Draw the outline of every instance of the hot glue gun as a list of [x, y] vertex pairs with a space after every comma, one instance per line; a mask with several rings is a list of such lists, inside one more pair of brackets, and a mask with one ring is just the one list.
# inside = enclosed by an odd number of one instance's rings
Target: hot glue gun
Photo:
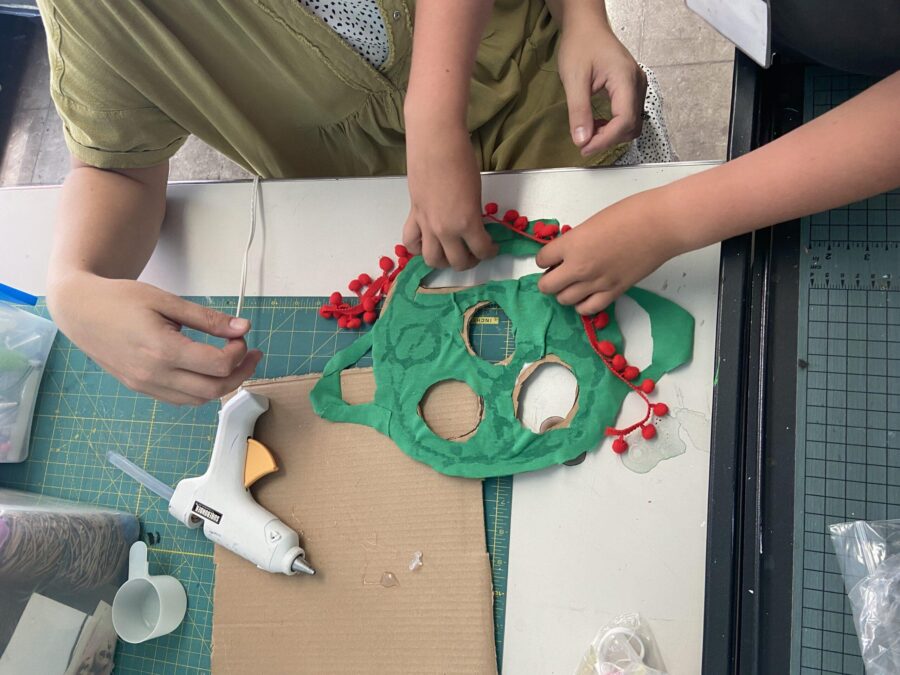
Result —
[[251, 437], [257, 418], [269, 408], [268, 398], [242, 389], [223, 405], [219, 413], [219, 422], [208, 469], [203, 475], [181, 480], [173, 489], [117, 453], [108, 452], [110, 462], [169, 502], [169, 513], [192, 529], [202, 526], [206, 537], [269, 572], [293, 575], [299, 573], [316, 574], [307, 562], [297, 533], [257, 503], [248, 489], [256, 480], [278, 469], [270, 451], [262, 444]]

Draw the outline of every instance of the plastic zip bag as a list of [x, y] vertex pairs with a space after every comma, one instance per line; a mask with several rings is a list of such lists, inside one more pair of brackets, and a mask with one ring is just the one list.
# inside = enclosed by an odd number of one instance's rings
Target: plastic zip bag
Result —
[[[30, 435], [34, 408], [42, 375], [57, 329], [52, 322], [0, 300], [0, 462], [20, 462], [25, 460], [28, 454]], [[0, 296], [19, 301], [31, 302], [33, 297], [0, 285]]]
[[900, 672], [900, 520], [873, 521], [857, 521], [834, 524], [829, 529], [849, 599], [867, 675], [895, 675]]
[[618, 616], [600, 629], [584, 654], [576, 670], [574, 675], [666, 675], [666, 669], [653, 634], [648, 624], [636, 612]]

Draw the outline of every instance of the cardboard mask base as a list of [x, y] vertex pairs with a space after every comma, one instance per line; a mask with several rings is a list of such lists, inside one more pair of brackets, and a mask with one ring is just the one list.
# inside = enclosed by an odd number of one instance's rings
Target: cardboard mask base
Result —
[[[496, 673], [490, 568], [485, 541], [481, 482], [442, 475], [403, 454], [389, 438], [363, 425], [334, 423], [317, 417], [310, 406], [309, 393], [319, 376], [313, 375], [245, 385], [249, 390], [269, 397], [271, 409], [258, 420], [254, 436], [273, 452], [281, 470], [260, 480], [252, 489], [258, 502], [298, 531], [316, 576], [288, 577], [264, 572], [226, 550], [216, 546], [212, 669], [218, 673], [357, 673]], [[349, 402], [370, 400], [375, 386], [370, 369], [344, 372], [341, 385]], [[420, 550], [423, 564], [412, 572], [409, 565]], [[452, 410], [452, 396], [445, 403]]]

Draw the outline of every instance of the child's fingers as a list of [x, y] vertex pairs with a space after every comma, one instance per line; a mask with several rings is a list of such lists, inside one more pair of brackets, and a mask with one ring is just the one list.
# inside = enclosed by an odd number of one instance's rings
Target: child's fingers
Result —
[[595, 290], [594, 282], [590, 281], [581, 281], [571, 285], [556, 294], [556, 298], [559, 303], [563, 305], [576, 305], [587, 299]]
[[564, 248], [562, 242], [557, 239], [543, 246], [536, 256], [536, 264], [540, 267], [546, 269], [559, 264], [564, 261], [563, 254]]
[[422, 233], [417, 221], [412, 212], [408, 216], [403, 228], [402, 239], [404, 246], [414, 255], [419, 255], [422, 251]]
[[468, 230], [464, 236], [465, 242], [471, 252], [477, 259], [482, 260], [493, 258], [498, 253], [498, 247], [486, 230], [483, 225], [480, 224]]
[[575, 309], [579, 314], [586, 315], [592, 315], [606, 309], [617, 298], [619, 294], [613, 291], [602, 291], [592, 294], [580, 303], [576, 305]]
[[440, 242], [435, 235], [425, 230], [422, 234], [422, 255], [425, 261], [430, 267], [437, 268], [444, 268], [448, 267], [448, 262]]
[[575, 274], [569, 270], [570, 265], [563, 264], [542, 275], [538, 282], [539, 290], [546, 294], [555, 295], [574, 283], [579, 281]]
[[461, 238], [454, 235], [448, 237], [441, 241], [441, 245], [448, 262], [453, 269], [457, 271], [463, 271], [473, 266], [477, 263], [477, 259], [473, 256]]

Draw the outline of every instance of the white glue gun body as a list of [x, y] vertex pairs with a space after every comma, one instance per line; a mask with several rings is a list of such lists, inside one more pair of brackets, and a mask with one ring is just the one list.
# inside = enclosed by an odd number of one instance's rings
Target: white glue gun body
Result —
[[[300, 547], [298, 534], [256, 502], [249, 490], [249, 485], [260, 476], [278, 469], [266, 448], [251, 438], [258, 417], [269, 408], [269, 401], [264, 397], [240, 388], [237, 394], [224, 404], [219, 413], [219, 422], [209, 466], [204, 475], [180, 480], [168, 505], [170, 514], [191, 528], [202, 527], [206, 537], [269, 572], [291, 575], [301, 572], [313, 574], [312, 568], [306, 563], [304, 550]], [[265, 453], [271, 466], [266, 470], [248, 475], [251, 466], [247, 453]]]

